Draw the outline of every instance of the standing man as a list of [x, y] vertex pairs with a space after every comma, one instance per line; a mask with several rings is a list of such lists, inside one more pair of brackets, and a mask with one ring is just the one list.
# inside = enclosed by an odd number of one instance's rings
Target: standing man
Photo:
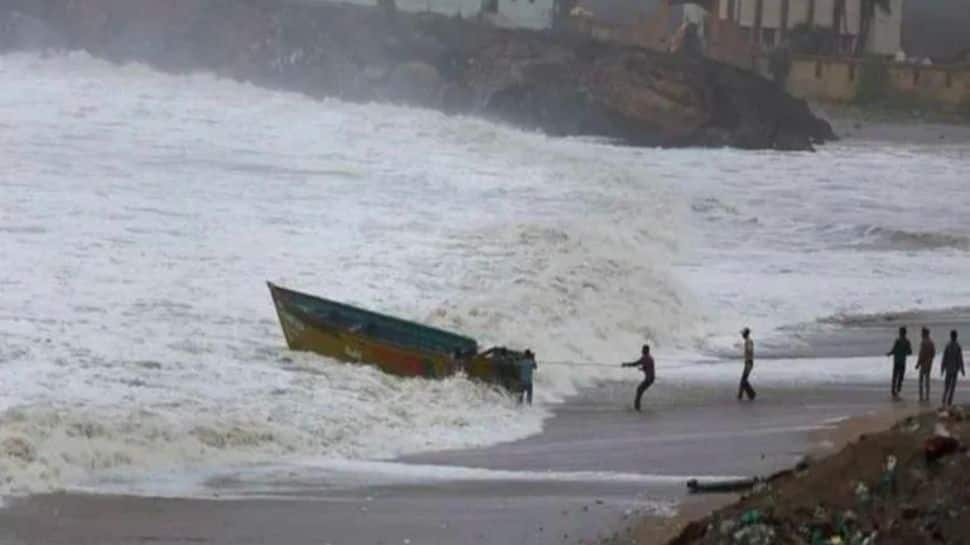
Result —
[[957, 341], [958, 336], [957, 331], [953, 330], [950, 334], [951, 342], [946, 346], [941, 363], [941, 374], [945, 374], [945, 386], [942, 403], [943, 407], [950, 407], [952, 404], [957, 381], [957, 373], [959, 372], [965, 376], [965, 372], [962, 348]]
[[907, 336], [907, 331], [905, 327], [899, 327], [899, 336], [896, 340], [890, 352], [886, 356], [893, 356], [894, 362], [891, 387], [892, 397], [898, 400], [904, 378], [906, 357], [912, 354], [912, 348]]
[[533, 376], [534, 372], [537, 368], [535, 357], [531, 350], [527, 349], [524, 353], [523, 357], [519, 362], [519, 367], [521, 387], [519, 404], [523, 404], [523, 400], [527, 400], [528, 404], [531, 405], [533, 396]]
[[922, 336], [920, 348], [916, 368], [919, 372], [919, 398], [922, 403], [924, 401], [928, 402], [930, 398], [930, 382], [932, 363], [935, 356], [935, 346], [930, 336], [930, 332], [927, 327], [923, 327], [921, 332]]
[[744, 367], [738, 391], [737, 399], [741, 401], [746, 394], [750, 400], [754, 401], [756, 393], [749, 381], [749, 377], [753, 369], [754, 347], [753, 341], [750, 337], [750, 329], [746, 326], [741, 332], [743, 340], [744, 360]]
[[650, 353], [650, 348], [647, 344], [643, 345], [640, 359], [635, 361], [621, 364], [622, 367], [640, 367], [644, 375], [644, 379], [637, 388], [634, 406], [635, 410], [641, 411], [641, 398], [644, 393], [653, 383], [655, 379], [655, 366], [654, 361]]

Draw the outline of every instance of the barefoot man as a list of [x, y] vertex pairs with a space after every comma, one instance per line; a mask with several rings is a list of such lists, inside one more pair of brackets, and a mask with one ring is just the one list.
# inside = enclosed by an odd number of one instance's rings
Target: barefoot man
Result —
[[752, 401], [756, 398], [756, 393], [749, 381], [749, 377], [753, 368], [754, 348], [753, 341], [750, 336], [750, 329], [746, 327], [740, 332], [744, 341], [744, 367], [738, 391], [737, 399], [742, 400], [745, 394]]
[[923, 327], [921, 343], [916, 368], [919, 373], [919, 397], [920, 401], [929, 401], [930, 397], [930, 373], [932, 369], [932, 363], [935, 356], [935, 346], [930, 336], [930, 332], [927, 327]]
[[907, 331], [905, 327], [899, 327], [899, 335], [892, 348], [886, 355], [893, 357], [893, 369], [891, 386], [891, 390], [893, 399], [898, 399], [901, 391], [905, 373], [906, 358], [912, 354], [912, 348], [907, 336]]
[[964, 361], [961, 347], [957, 340], [958, 336], [957, 331], [953, 330], [950, 334], [950, 343], [946, 346], [941, 363], [941, 373], [945, 378], [945, 386], [942, 403], [943, 407], [947, 408], [952, 406], [954, 394], [956, 388], [958, 373], [965, 375]]
[[650, 353], [650, 348], [647, 344], [643, 345], [640, 359], [632, 362], [622, 363], [621, 367], [640, 367], [644, 374], [644, 379], [637, 388], [634, 406], [635, 410], [641, 411], [641, 398], [644, 393], [653, 383], [655, 379], [655, 366], [654, 361]]

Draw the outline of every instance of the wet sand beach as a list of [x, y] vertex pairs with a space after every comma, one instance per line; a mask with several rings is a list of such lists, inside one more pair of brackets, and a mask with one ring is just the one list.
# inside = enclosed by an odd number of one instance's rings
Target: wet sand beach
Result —
[[[318, 477], [307, 471], [289, 480], [284, 473], [257, 480], [242, 473], [210, 480], [207, 486], [215, 499], [171, 499], [66, 493], [9, 500], [0, 515], [0, 537], [6, 543], [57, 544], [199, 543], [468, 544], [525, 544], [590, 543], [643, 531], [645, 520], [669, 522], [687, 493], [684, 484], [687, 477], [764, 475], [789, 466], [821, 443], [818, 433], [833, 429], [847, 417], [913, 409], [910, 403], [889, 404], [882, 387], [864, 386], [811, 388], [761, 387], [757, 403], [737, 403], [730, 387], [686, 388], [671, 385], [655, 392], [644, 413], [632, 412], [623, 402], [631, 385], [607, 383], [560, 407], [542, 435], [489, 448], [424, 454], [391, 462], [322, 468]], [[704, 497], [687, 503], [683, 513], [696, 516], [719, 505], [726, 497]]]

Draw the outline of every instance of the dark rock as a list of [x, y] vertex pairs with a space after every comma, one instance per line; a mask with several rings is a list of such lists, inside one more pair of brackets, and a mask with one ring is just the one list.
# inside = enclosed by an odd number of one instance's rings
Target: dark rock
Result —
[[787, 132], [781, 132], [774, 137], [774, 149], [781, 151], [815, 151], [810, 138], [803, 134]]

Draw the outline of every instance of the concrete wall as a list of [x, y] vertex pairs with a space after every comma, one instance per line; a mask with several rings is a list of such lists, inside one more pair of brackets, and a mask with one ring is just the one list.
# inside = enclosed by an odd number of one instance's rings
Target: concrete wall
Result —
[[757, 0], [735, 0], [739, 14], [738, 22], [743, 27], [753, 27], [755, 23], [756, 6]]
[[792, 95], [802, 98], [836, 102], [849, 102], [855, 98], [857, 81], [859, 74], [860, 63], [850, 60], [833, 59], [832, 58], [801, 58], [793, 60], [787, 83], [788, 90]]
[[[815, 0], [815, 24], [820, 27], [831, 28], [833, 27], [834, 16], [835, 0]], [[858, 2], [859, 0], [850, 0]]]
[[[888, 79], [886, 92], [888, 96], [909, 100], [945, 110], [959, 110], [970, 111], [970, 65], [933, 66], [898, 63], [886, 63]], [[802, 98], [834, 102], [851, 102], [856, 96], [857, 88], [863, 69], [861, 60], [805, 57], [794, 59], [787, 83], [788, 90], [793, 95]]]
[[808, 21], [810, 0], [789, 0], [789, 29]]
[[762, 28], [771, 29], [780, 29], [782, 26], [782, 3], [774, 1], [768, 0], [763, 2], [762, 15]]

